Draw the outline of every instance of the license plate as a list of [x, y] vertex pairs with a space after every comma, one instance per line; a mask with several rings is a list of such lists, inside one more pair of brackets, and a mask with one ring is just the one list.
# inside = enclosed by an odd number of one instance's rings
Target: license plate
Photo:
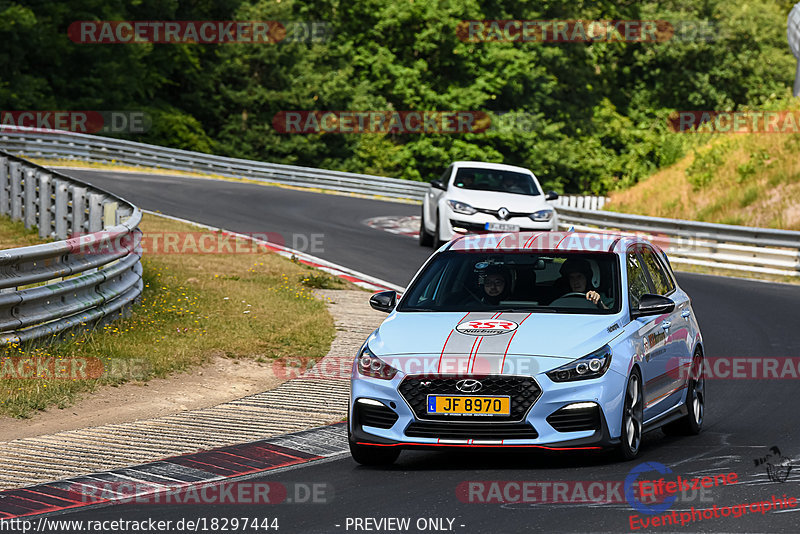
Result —
[[518, 225], [506, 223], [499, 223], [489, 222], [485, 224], [485, 230], [495, 232], [518, 232], [520, 228]]
[[510, 397], [506, 396], [456, 396], [428, 395], [428, 414], [477, 414], [500, 415], [510, 415]]

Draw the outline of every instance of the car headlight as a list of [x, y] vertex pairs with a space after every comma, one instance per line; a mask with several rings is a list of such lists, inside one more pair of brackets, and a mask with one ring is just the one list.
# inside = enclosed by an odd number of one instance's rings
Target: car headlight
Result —
[[449, 200], [447, 201], [452, 210], [456, 212], [462, 214], [471, 215], [477, 212], [477, 210], [468, 204], [459, 201], [453, 200]]
[[612, 356], [612, 352], [608, 344], [597, 351], [546, 373], [549, 378], [555, 382], [563, 382], [590, 379], [596, 378], [601, 376], [606, 372], [610, 365]]
[[369, 377], [387, 380], [391, 380], [397, 374], [398, 370], [392, 367], [373, 354], [367, 347], [364, 347], [358, 357], [357, 366], [359, 374]]
[[545, 222], [551, 220], [555, 211], [548, 209], [543, 209], [545, 210], [540, 210], [530, 215], [531, 219], [538, 222]]

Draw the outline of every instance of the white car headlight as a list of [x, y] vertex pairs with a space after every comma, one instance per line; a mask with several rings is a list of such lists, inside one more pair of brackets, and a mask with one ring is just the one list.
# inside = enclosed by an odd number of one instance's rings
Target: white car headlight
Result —
[[612, 356], [612, 352], [609, 345], [605, 345], [604, 347], [592, 353], [546, 373], [549, 378], [555, 382], [564, 382], [597, 378], [601, 376], [606, 372], [610, 365]]
[[543, 209], [545, 210], [540, 210], [530, 215], [531, 219], [538, 222], [544, 222], [549, 221], [553, 218], [554, 211], [550, 209]]
[[397, 374], [398, 370], [394, 368], [373, 354], [365, 345], [358, 357], [357, 369], [360, 374], [368, 377], [386, 380], [391, 380]]
[[468, 204], [459, 201], [453, 200], [447, 200], [449, 206], [457, 213], [471, 215], [477, 212], [477, 210]]

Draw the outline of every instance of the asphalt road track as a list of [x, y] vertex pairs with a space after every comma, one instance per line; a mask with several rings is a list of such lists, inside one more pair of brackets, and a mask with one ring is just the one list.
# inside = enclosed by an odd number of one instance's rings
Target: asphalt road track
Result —
[[[731, 505], [771, 499], [772, 495], [800, 498], [800, 380], [707, 380], [707, 414], [703, 433], [698, 437], [670, 438], [657, 431], [647, 435], [639, 460], [617, 464], [601, 454], [505, 452], [501, 456], [483, 451], [460, 451], [453, 453], [404, 452], [395, 466], [385, 469], [359, 467], [347, 456], [261, 477], [276, 482], [327, 482], [334, 490], [329, 504], [286, 504], [262, 506], [120, 505], [57, 516], [61, 519], [176, 519], [196, 517], [278, 517], [281, 532], [319, 533], [357, 532], [346, 528], [347, 517], [410, 517], [412, 526], [418, 518], [454, 518], [454, 532], [476, 533], [549, 532], [629, 532], [629, 515], [638, 513], [625, 503], [588, 506], [584, 504], [490, 504], [461, 502], [456, 495], [456, 486], [465, 481], [623, 481], [631, 469], [642, 462], [659, 462], [684, 477], [737, 472], [739, 484], [715, 489], [674, 504], [672, 510]], [[418, 206], [244, 184], [127, 173], [66, 171], [71, 174], [117, 193], [144, 208], [238, 231], [274, 231], [284, 233], [324, 233], [325, 251], [318, 256], [403, 286], [429, 253], [407, 237], [392, 235], [363, 225], [362, 220], [379, 215], [415, 215]], [[800, 287], [700, 275], [678, 274], [679, 283], [689, 292], [705, 338], [707, 356], [800, 357]], [[800, 521], [800, 506], [793, 511], [711, 519], [676, 527], [654, 527], [652, 531], [798, 532]], [[785, 483], [768, 481], [764, 464], [756, 467], [754, 459], [764, 456], [775, 445], [796, 465]]]

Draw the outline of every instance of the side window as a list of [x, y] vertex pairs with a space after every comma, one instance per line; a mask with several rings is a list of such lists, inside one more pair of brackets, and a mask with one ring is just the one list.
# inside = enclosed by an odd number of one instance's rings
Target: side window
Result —
[[626, 255], [628, 286], [628, 291], [631, 307], [633, 309], [638, 309], [640, 300], [643, 294], [651, 292], [650, 291], [644, 270], [634, 249], [630, 248]]
[[650, 277], [655, 287], [656, 293], [660, 295], [666, 295], [672, 292], [675, 288], [672, 280], [661, 263], [658, 259], [656, 254], [651, 248], [644, 246], [640, 250], [643, 260], [650, 274]]
[[439, 179], [445, 186], [447, 186], [453, 169], [452, 165], [447, 167], [447, 168], [444, 172]]

